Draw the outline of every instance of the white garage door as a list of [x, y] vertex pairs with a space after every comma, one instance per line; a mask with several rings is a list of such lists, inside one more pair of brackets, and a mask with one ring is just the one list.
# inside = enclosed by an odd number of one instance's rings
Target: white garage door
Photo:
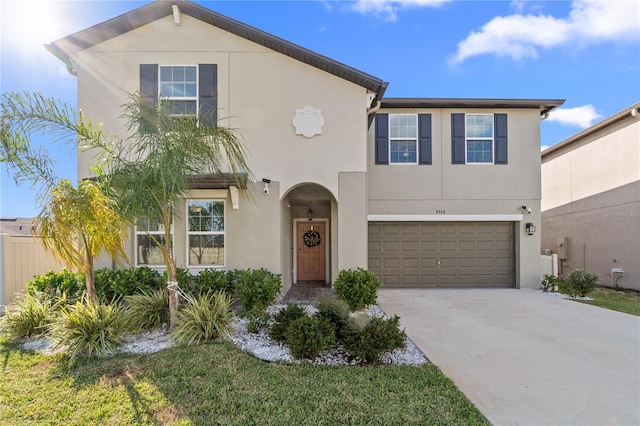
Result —
[[368, 268], [377, 274], [385, 287], [515, 287], [514, 222], [369, 222]]

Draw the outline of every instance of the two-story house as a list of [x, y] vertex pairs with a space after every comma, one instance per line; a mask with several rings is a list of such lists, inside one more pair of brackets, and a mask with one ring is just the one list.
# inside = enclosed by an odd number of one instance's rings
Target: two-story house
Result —
[[[563, 102], [558, 100], [384, 99], [387, 82], [187, 1], [157, 1], [51, 43], [48, 47], [78, 79], [78, 106], [88, 116], [96, 117], [111, 134], [125, 134], [120, 108], [129, 93], [139, 91], [147, 99], [166, 97], [182, 104], [187, 112], [215, 108], [220, 124], [238, 130], [249, 152], [248, 165], [257, 179], [238, 191], [233, 180], [212, 176], [195, 181], [191, 194], [177, 207], [172, 232], [178, 264], [195, 272], [205, 268], [266, 268], [282, 275], [285, 291], [298, 282], [333, 282], [341, 269], [363, 267], [378, 272], [385, 286], [475, 286], [536, 287], [539, 280], [539, 234], [532, 229], [540, 223], [539, 118]], [[132, 264], [161, 266], [145, 232], [133, 229], [128, 247]], [[78, 178], [89, 177], [87, 154], [78, 153]], [[193, 227], [187, 225], [204, 213], [215, 226]]]

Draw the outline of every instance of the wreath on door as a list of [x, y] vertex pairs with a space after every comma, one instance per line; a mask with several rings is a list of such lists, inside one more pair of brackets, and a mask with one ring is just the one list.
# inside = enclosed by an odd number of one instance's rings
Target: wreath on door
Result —
[[308, 247], [314, 247], [318, 246], [321, 242], [321, 238], [320, 234], [316, 231], [312, 230], [305, 232], [303, 236], [304, 244]]

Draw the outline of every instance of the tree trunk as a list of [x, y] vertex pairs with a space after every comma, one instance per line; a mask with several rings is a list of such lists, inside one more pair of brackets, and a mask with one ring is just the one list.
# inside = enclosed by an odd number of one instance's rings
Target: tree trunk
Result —
[[97, 303], [98, 301], [94, 278], [94, 272], [93, 259], [91, 256], [87, 256], [87, 265], [83, 268], [84, 270], [87, 300], [90, 303]]
[[178, 280], [177, 275], [177, 271], [172, 258], [168, 272], [167, 270], [169, 279], [167, 283], [169, 303], [169, 307], [170, 319], [169, 326], [172, 331], [177, 325], [177, 317], [180, 303], [179, 298], [177, 291]]

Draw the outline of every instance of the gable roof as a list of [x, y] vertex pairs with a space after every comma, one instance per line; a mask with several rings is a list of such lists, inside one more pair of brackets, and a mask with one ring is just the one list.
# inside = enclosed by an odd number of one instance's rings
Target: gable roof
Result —
[[539, 109], [541, 116], [545, 116], [553, 109], [563, 104], [565, 100], [529, 99], [493, 99], [471, 98], [384, 98], [381, 104], [381, 108], [455, 108], [514, 108]]
[[263, 46], [365, 88], [377, 94], [377, 100], [381, 99], [388, 84], [380, 79], [268, 33], [218, 13], [187, 0], [158, 0], [116, 17], [57, 40], [44, 47], [65, 63], [70, 73], [74, 74], [71, 58], [78, 52], [167, 16], [173, 15], [173, 6], [177, 5], [181, 13]]
[[634, 117], [640, 120], [640, 101], [611, 116], [573, 135], [542, 151], [541, 155], [543, 159], [549, 155], [583, 139], [620, 121], [628, 117]]

